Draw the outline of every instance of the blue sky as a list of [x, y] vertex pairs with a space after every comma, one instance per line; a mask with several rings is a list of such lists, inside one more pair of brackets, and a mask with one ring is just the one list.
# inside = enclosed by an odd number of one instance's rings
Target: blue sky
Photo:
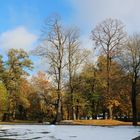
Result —
[[[0, 52], [4, 57], [6, 59], [5, 55], [10, 48], [22, 48], [28, 51], [32, 50], [36, 45], [36, 43], [38, 40], [40, 33], [40, 29], [42, 28], [44, 20], [49, 16], [52, 14], [57, 13], [61, 15], [64, 20], [62, 22], [67, 23], [69, 19], [67, 18], [71, 16], [72, 10], [70, 6], [67, 1], [61, 0], [1, 0], [0, 11], [0, 45]], [[42, 63], [37, 59], [39, 58], [31, 57], [35, 64], [36, 71], [37, 70], [42, 69], [44, 68], [41, 68]]]
[[[13, 48], [22, 48], [28, 51], [34, 48], [36, 43], [38, 40], [40, 34], [40, 30], [43, 25], [45, 19], [49, 16], [54, 13], [58, 13], [62, 18], [62, 22], [67, 25], [78, 26], [81, 31], [81, 39], [84, 47], [90, 48], [92, 47], [92, 43], [90, 39], [90, 33], [93, 28], [100, 22], [106, 18], [116, 18], [122, 20], [122, 21], [126, 27], [126, 31], [130, 34], [134, 32], [140, 32], [140, 19], [139, 10], [140, 0], [0, 0], [1, 4], [0, 5], [0, 54], [4, 54], [8, 49]], [[36, 61], [36, 65], [39, 65], [40, 61]]]
[[25, 26], [31, 30], [39, 32], [38, 31], [43, 22], [44, 19], [48, 16], [53, 13], [59, 13], [63, 18], [67, 19], [70, 15], [72, 10], [69, 4], [64, 0], [1, 0], [0, 11], [0, 22], [2, 26], [0, 27], [0, 31], [2, 32], [11, 28], [15, 28], [18, 26], [24, 25]]

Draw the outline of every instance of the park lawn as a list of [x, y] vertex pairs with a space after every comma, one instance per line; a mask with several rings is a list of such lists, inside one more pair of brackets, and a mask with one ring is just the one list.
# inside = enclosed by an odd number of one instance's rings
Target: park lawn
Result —
[[0, 125], [7, 125], [12, 124], [10, 125], [14, 124], [12, 125], [17, 124], [37, 124], [37, 121], [33, 121], [23, 120], [13, 120], [15, 121], [5, 122], [0, 121]]
[[[103, 126], [111, 126], [126, 125], [132, 125], [132, 122], [126, 122], [115, 120], [105, 119], [107, 120], [64, 120], [57, 124], [70, 125], [88, 125]], [[9, 125], [10, 123], [10, 125], [14, 124], [12, 125], [17, 124], [30, 124], [28, 125], [32, 124], [30, 125], [35, 124], [41, 124], [36, 121], [20, 120], [14, 120], [16, 121], [6, 122], [1, 122], [0, 120], [0, 125]], [[138, 124], [140, 125], [140, 121]]]
[[77, 124], [82, 125], [90, 125], [105, 126], [110, 126], [125, 125], [132, 125], [132, 122], [126, 122], [115, 120], [105, 119], [107, 120], [75, 120], [71, 122], [74, 124], [75, 124], [79, 125]]

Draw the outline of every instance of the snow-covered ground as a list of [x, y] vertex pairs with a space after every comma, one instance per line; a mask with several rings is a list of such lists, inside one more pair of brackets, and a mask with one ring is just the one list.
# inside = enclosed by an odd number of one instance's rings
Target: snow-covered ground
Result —
[[72, 125], [48, 125], [0, 125], [0, 139], [5, 138], [20, 140], [29, 139], [50, 140], [130, 140], [140, 135], [140, 127], [126, 126], [105, 127], [95, 126], [88, 126]]

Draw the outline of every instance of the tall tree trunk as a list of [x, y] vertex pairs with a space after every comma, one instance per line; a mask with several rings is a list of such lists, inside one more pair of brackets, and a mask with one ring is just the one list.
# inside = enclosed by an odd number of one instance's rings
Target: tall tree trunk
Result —
[[112, 108], [113, 108], [111, 104], [109, 107], [108, 105], [109, 115], [109, 119], [113, 119], [113, 114], [112, 111], [113, 113]]
[[79, 120], [79, 100], [77, 98], [77, 102], [76, 111], [76, 119]]
[[107, 93], [109, 96], [110, 92], [110, 64], [109, 53], [107, 56]]
[[60, 66], [58, 68], [58, 83], [57, 87], [58, 85], [57, 90], [58, 97], [57, 102], [57, 111], [56, 118], [56, 122], [60, 122], [62, 119], [62, 111], [61, 113], [62, 109], [61, 111], [62, 107], [61, 109], [62, 103], [62, 98], [61, 94], [62, 90], [62, 64], [61, 53], [59, 49], [59, 62], [60, 60], [59, 64]]
[[76, 110], [74, 105], [72, 108], [73, 120], [76, 120], [76, 115], [75, 110]]
[[92, 101], [92, 111], [91, 109], [92, 113], [92, 119], [95, 119], [95, 109], [94, 105], [95, 107], [95, 103], [96, 102]]
[[76, 119], [79, 120], [79, 106], [77, 104], [76, 109]]
[[62, 120], [61, 107], [62, 106], [61, 101], [61, 97], [60, 93], [58, 93], [57, 106], [57, 110], [56, 117], [55, 121], [57, 121], [54, 123], [59, 122]]
[[72, 114], [71, 118], [72, 120], [76, 120], [75, 108], [74, 101], [74, 96], [73, 89], [72, 76], [72, 65], [71, 58], [72, 60], [71, 56], [72, 57], [71, 51], [71, 47], [69, 44], [69, 55], [68, 59], [69, 63], [69, 70], [68, 68], [69, 72], [69, 89], [70, 87], [69, 91], [70, 89], [71, 101], [71, 106]]
[[71, 100], [72, 104], [71, 102], [72, 115], [71, 117], [73, 117], [70, 119], [75, 120], [76, 120], [76, 112], [75, 114], [76, 111], [74, 101], [74, 95], [72, 94], [74, 94], [72, 90], [71, 91]]
[[67, 105], [67, 116], [66, 120], [70, 120], [70, 108], [68, 104]]
[[106, 113], [105, 109], [102, 109], [103, 117], [103, 119], [106, 119]]
[[[109, 54], [109, 46], [107, 48], [108, 49], [108, 53], [107, 53], [107, 98], [109, 98], [111, 93], [110, 93], [110, 67], [111, 67], [111, 59], [110, 59], [110, 54]], [[108, 107], [108, 111], [109, 111], [109, 119], [112, 119], [112, 107], [110, 106]], [[108, 99], [107, 99], [108, 100]], [[110, 100], [110, 99], [109, 100]]]
[[15, 120], [16, 118], [16, 108], [14, 108], [12, 115], [12, 119]]
[[137, 113], [136, 102], [136, 79], [134, 79], [135, 81], [132, 82], [132, 89], [131, 93], [132, 91], [131, 95], [132, 93], [131, 98], [132, 106], [133, 120], [133, 125], [136, 126], [137, 124]]

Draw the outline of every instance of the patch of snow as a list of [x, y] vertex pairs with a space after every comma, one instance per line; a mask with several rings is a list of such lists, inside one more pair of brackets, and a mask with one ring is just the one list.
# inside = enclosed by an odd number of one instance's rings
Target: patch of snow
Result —
[[7, 138], [20, 140], [29, 139], [49, 140], [94, 140], [118, 140], [130, 140], [140, 135], [140, 127], [126, 126], [105, 127], [95, 126], [90, 126], [72, 125], [1, 125], [0, 128], [0, 138]]

